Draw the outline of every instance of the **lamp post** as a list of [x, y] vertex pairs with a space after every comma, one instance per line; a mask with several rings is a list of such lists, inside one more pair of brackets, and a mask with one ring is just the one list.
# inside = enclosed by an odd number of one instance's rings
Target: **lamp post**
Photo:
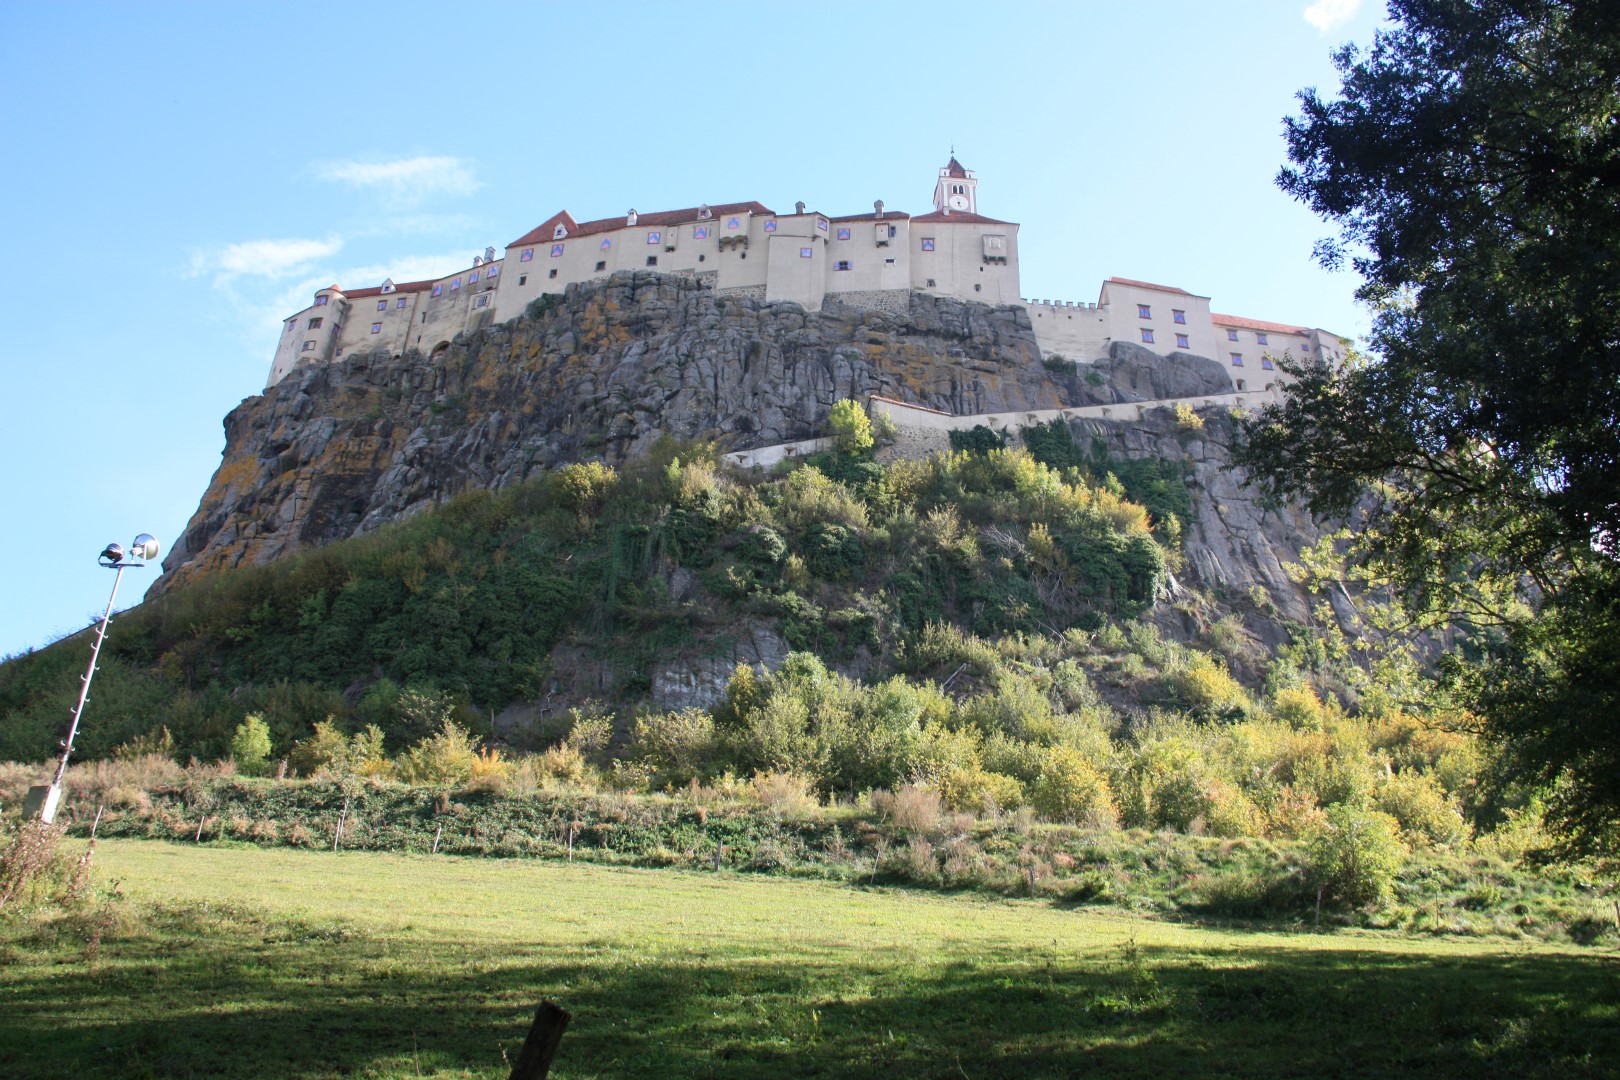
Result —
[[111, 617], [123, 571], [132, 567], [143, 567], [159, 553], [159, 543], [151, 534], [143, 533], [137, 535], [128, 550], [116, 543], [108, 544], [98, 558], [98, 564], [116, 572], [106, 611], [97, 626], [88, 668], [81, 678], [81, 691], [74, 709], [66, 738], [61, 743], [62, 751], [57, 769], [50, 785], [34, 787], [30, 790], [25, 808], [25, 816], [32, 816], [36, 811], [41, 822], [49, 824], [54, 820], [61, 798], [63, 781], [80, 723], [99, 655]]

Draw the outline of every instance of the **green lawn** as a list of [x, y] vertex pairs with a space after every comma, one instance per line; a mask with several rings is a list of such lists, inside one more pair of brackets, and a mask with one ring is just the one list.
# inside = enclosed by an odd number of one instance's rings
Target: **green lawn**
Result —
[[103, 841], [96, 864], [128, 897], [125, 922], [88, 955], [82, 925], [37, 919], [0, 922], [0, 1076], [504, 1076], [538, 1000], [552, 998], [575, 1014], [552, 1075], [922, 1076], [1215, 1075], [1248, 1076], [1604, 1076], [1620, 1074], [1620, 966], [1614, 953], [1345, 932], [1316, 936], [1215, 929], [1097, 909], [749, 876], [560, 863]]

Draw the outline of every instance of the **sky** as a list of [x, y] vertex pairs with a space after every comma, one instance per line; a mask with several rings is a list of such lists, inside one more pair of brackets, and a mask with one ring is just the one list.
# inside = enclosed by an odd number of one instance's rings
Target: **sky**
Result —
[[[1369, 318], [1353, 299], [1356, 277], [1315, 266], [1311, 247], [1332, 230], [1274, 186], [1285, 155], [1281, 126], [1301, 88], [1336, 89], [1331, 52], [1345, 41], [1369, 42], [1382, 13], [1373, 0], [1057, 2], [647, 3], [314, 4], [197, 2], [0, 4], [0, 147], [0, 283], [9, 299], [0, 342], [0, 502], [13, 544], [0, 568], [0, 657], [39, 647], [100, 617], [113, 581], [95, 562], [105, 544], [151, 531], [168, 551], [185, 527], [222, 456], [224, 415], [263, 388], [282, 320], [328, 283], [357, 287], [449, 274], [566, 208], [579, 219], [755, 199], [780, 211], [800, 200], [827, 214], [929, 209], [936, 175], [952, 152], [978, 176], [979, 212], [1019, 223], [1022, 291], [1027, 298], [1094, 301], [1105, 276], [1145, 279], [1210, 296], [1215, 311], [1364, 335]], [[133, 605], [158, 574], [156, 566], [125, 572], [118, 607]]]

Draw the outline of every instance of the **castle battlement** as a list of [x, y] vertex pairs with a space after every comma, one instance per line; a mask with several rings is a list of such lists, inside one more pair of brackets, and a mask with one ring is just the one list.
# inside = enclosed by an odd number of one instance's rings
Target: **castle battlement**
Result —
[[918, 215], [888, 210], [880, 199], [869, 213], [830, 216], [797, 203], [792, 213], [779, 213], [758, 202], [706, 204], [683, 209], [578, 221], [563, 209], [505, 246], [503, 255], [489, 247], [465, 269], [438, 279], [344, 289], [335, 284], [316, 292], [312, 305], [286, 319], [267, 382], [267, 390], [299, 365], [332, 362], [353, 351], [438, 352], [461, 333], [515, 318], [533, 299], [628, 269], [685, 275], [718, 292], [821, 309], [829, 298], [846, 307], [905, 311], [912, 291], [995, 305], [1018, 304], [1027, 307], [1041, 353], [1083, 363], [1105, 357], [1114, 341], [1130, 341], [1163, 355], [1185, 351], [1231, 363], [1239, 390], [1247, 388], [1248, 370], [1272, 371], [1268, 350], [1341, 354], [1347, 342], [1325, 331], [1210, 313], [1208, 299], [1177, 288], [1109, 277], [1096, 303], [1022, 299], [1019, 288], [1018, 225], [979, 214], [976, 175], [953, 158], [938, 171], [931, 213]]

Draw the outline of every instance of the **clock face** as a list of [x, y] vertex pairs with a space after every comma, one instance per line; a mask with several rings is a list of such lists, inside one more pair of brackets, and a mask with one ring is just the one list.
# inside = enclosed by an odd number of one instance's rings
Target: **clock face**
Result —
[[950, 197], [948, 201], [952, 209], [959, 210], [965, 210], [968, 206], [968, 201], [965, 195], [959, 194], [955, 194]]

